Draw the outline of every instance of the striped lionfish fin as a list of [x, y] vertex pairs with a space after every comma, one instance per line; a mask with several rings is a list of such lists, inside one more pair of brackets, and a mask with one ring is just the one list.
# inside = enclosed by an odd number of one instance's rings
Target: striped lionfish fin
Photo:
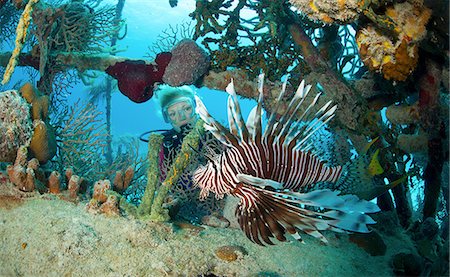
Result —
[[233, 145], [238, 145], [238, 141], [236, 137], [227, 129], [221, 124], [214, 119], [209, 113], [206, 108], [204, 104], [198, 96], [195, 96], [196, 104], [196, 111], [199, 115], [201, 119], [205, 122], [204, 126], [205, 130], [210, 131], [216, 139], [218, 139], [220, 142], [229, 147]]
[[[320, 239], [323, 243], [327, 243], [327, 239], [322, 235], [321, 231], [330, 230], [337, 232], [369, 232], [366, 225], [376, 223], [365, 213], [372, 213], [380, 210], [375, 204], [350, 195], [339, 196], [337, 192], [326, 190], [320, 190], [305, 194], [285, 192], [275, 192], [242, 184], [232, 193], [242, 199], [236, 209], [236, 215], [241, 228], [250, 240], [261, 245], [274, 244], [271, 239], [275, 238], [280, 241], [285, 241], [287, 233], [296, 239], [302, 241], [299, 231]], [[323, 213], [302, 208], [298, 204], [326, 209]]]
[[234, 110], [234, 103], [231, 97], [229, 96], [227, 100], [227, 113], [229, 125], [229, 129], [232, 134], [237, 137], [239, 137], [239, 131], [232, 111]]
[[315, 113], [313, 112], [321, 93], [317, 94], [301, 115], [297, 117], [298, 112], [305, 104], [306, 98], [311, 89], [311, 85], [305, 86], [304, 79], [300, 84], [295, 94], [282, 114], [281, 118], [277, 122], [274, 117], [281, 112], [280, 110], [282, 106], [280, 101], [286, 92], [286, 80], [283, 84], [277, 103], [269, 119], [268, 124], [264, 133], [264, 137], [267, 139], [273, 138], [273, 141], [279, 142], [289, 146], [290, 149], [296, 148], [305, 151], [308, 147], [308, 139], [324, 125], [334, 117], [334, 112], [338, 109], [336, 105], [332, 106], [331, 100], [324, 105]]
[[250, 135], [251, 139], [253, 142], [258, 141], [260, 141], [262, 134], [262, 116], [263, 112], [262, 108], [263, 96], [263, 89], [264, 75], [262, 72], [258, 77], [258, 89], [259, 95], [258, 99], [257, 104], [251, 111], [247, 119], [246, 125]]
[[265, 187], [270, 187], [274, 189], [281, 189], [283, 188], [283, 184], [279, 182], [274, 181], [270, 179], [266, 179], [260, 178], [250, 175], [240, 173], [236, 175], [237, 180], [240, 182], [245, 183], [264, 188]]
[[274, 108], [268, 120], [267, 125], [264, 131], [263, 135], [264, 139], [266, 139], [268, 143], [268, 144], [272, 144], [274, 140], [274, 135], [273, 137], [272, 133], [278, 124], [277, 125], [276, 115], [278, 114], [281, 107], [281, 100], [284, 96], [286, 91], [287, 81], [287, 77], [286, 80], [283, 82], [282, 89], [278, 97]]
[[244, 141], [245, 142], [249, 142], [249, 133], [246, 125], [243, 119], [241, 110], [234, 87], [234, 82], [232, 78], [231, 81], [226, 87], [226, 91], [229, 95], [228, 100], [228, 116], [230, 128], [233, 134], [237, 137], [240, 142]]

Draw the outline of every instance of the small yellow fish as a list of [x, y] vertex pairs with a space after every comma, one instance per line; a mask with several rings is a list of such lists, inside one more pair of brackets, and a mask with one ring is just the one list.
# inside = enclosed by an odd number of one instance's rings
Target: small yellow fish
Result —
[[377, 149], [373, 155], [370, 162], [368, 166], [368, 171], [371, 176], [375, 176], [384, 173], [384, 171], [379, 161], [378, 157], [380, 150], [381, 149]]

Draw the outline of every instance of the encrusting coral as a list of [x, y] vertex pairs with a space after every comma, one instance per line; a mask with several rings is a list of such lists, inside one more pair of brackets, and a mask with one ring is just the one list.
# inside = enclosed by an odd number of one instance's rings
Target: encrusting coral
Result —
[[16, 154], [20, 146], [29, 146], [33, 132], [32, 123], [30, 112], [30, 107], [17, 91], [13, 90], [11, 90], [0, 93], [0, 162], [12, 162], [15, 160]]
[[306, 14], [311, 20], [320, 21], [330, 24], [335, 22], [342, 23], [349, 23], [357, 19], [362, 11], [363, 5], [364, 4], [371, 1], [365, 0], [326, 0], [322, 1], [306, 0], [290, 0], [291, 4]]
[[387, 8], [385, 14], [385, 20], [392, 23], [387, 26], [389, 31], [396, 36], [387, 35], [388, 32], [378, 26], [370, 25], [364, 27], [359, 30], [356, 39], [361, 57], [364, 63], [370, 70], [382, 73], [385, 79], [396, 81], [404, 81], [413, 71], [417, 65], [418, 59], [418, 43], [425, 38], [426, 32], [426, 25], [431, 15], [431, 10], [423, 6], [415, 6], [407, 2], [402, 3], [397, 3]]

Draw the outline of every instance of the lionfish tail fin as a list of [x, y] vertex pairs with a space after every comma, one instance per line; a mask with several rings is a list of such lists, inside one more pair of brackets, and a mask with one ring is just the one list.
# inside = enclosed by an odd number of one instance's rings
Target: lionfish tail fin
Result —
[[[236, 215], [241, 228], [250, 240], [261, 245], [274, 244], [273, 239], [285, 242], [287, 233], [297, 240], [303, 241], [300, 233], [304, 233], [319, 239], [326, 244], [328, 240], [323, 236], [322, 231], [327, 230], [338, 232], [369, 232], [367, 225], [375, 223], [366, 213], [371, 213], [379, 211], [379, 207], [374, 204], [351, 195], [340, 196], [337, 192], [326, 190], [320, 190], [309, 193], [274, 192], [243, 184], [232, 193], [242, 199], [236, 210]], [[316, 210], [307, 209], [302, 206], [312, 207]]]

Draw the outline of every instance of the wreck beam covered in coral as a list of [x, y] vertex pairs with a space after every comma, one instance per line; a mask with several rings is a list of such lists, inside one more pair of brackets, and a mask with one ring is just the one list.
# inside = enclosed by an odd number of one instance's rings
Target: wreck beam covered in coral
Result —
[[443, 140], [447, 134], [446, 133], [444, 124], [438, 115], [440, 114], [439, 98], [442, 68], [436, 62], [430, 59], [426, 63], [426, 71], [420, 79], [419, 106], [421, 125], [429, 135], [428, 146], [428, 163], [424, 172], [425, 186], [424, 195], [425, 193], [423, 213], [424, 219], [428, 217], [434, 217], [436, 213], [439, 195], [441, 190], [442, 178], [442, 171], [445, 158]]
[[351, 130], [355, 130], [361, 126], [365, 126], [362, 123], [366, 116], [367, 112], [367, 103], [365, 103], [364, 99], [358, 95], [332, 70], [322, 58], [318, 50], [314, 46], [309, 38], [304, 31], [298, 24], [293, 23], [288, 25], [288, 28], [294, 42], [301, 47], [301, 51], [304, 59], [314, 72], [315, 73], [320, 75], [320, 84], [324, 87], [325, 93], [333, 99], [335, 103], [339, 103], [339, 111], [337, 115], [341, 125]]
[[[119, 62], [128, 61], [139, 61], [136, 59], [131, 59], [131, 58], [115, 56], [107, 54], [89, 54], [81, 52], [61, 52], [52, 55], [56, 59], [69, 67], [75, 68], [81, 72], [88, 70], [93, 70], [104, 71], [110, 66], [112, 66]], [[18, 66], [31, 66], [37, 69], [39, 68], [39, 58], [34, 56], [30, 53], [22, 53], [18, 58]], [[11, 55], [10, 52], [4, 52], [0, 54], [0, 66], [6, 66]], [[152, 64], [153, 62], [148, 60], [144, 60], [145, 64]], [[37, 67], [35, 66], [37, 61]]]

